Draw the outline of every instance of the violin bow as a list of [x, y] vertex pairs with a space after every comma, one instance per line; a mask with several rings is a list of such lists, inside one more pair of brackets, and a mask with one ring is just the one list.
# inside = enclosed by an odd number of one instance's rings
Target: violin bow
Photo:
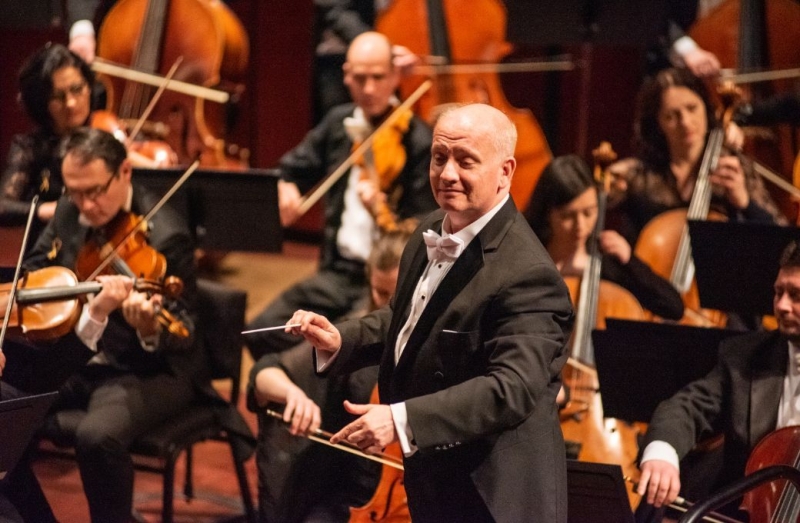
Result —
[[163, 206], [196, 170], [200, 164], [200, 159], [194, 161], [182, 175], [156, 204], [135, 224], [98, 266], [86, 280], [89, 281], [94, 280], [101, 272], [106, 267], [112, 262], [122, 247], [136, 232], [142, 223], [149, 221]]
[[128, 137], [128, 141], [132, 142], [140, 132], [150, 114], [171, 81], [179, 66], [183, 60], [183, 56], [179, 56], [175, 61], [159, 86], [157, 90], [133, 128]]
[[334, 184], [348, 171], [359, 157], [363, 156], [371, 146], [375, 136], [381, 131], [394, 123], [402, 114], [407, 109], [417, 102], [422, 95], [429, 90], [432, 84], [431, 80], [426, 80], [402, 103], [351, 153], [349, 157], [326, 178], [319, 184], [307, 195], [302, 198], [298, 211], [298, 218], [306, 213], [315, 203], [320, 200]]
[[[353, 454], [363, 458], [378, 462], [402, 471], [404, 468], [403, 464], [393, 457], [383, 454], [376, 454], [374, 455], [365, 453], [360, 449], [354, 445], [346, 443], [333, 444], [329, 441], [333, 434], [320, 429], [318, 429], [311, 433], [304, 436], [315, 442]], [[265, 410], [266, 415], [270, 416], [279, 420], [285, 424], [289, 423], [283, 420], [283, 415], [270, 409]]]
[[[162, 84], [163, 79], [161, 76], [147, 73], [113, 63], [98, 57], [92, 63], [91, 68], [96, 72], [124, 79], [157, 87]], [[169, 90], [222, 104], [229, 101], [230, 96], [227, 92], [176, 80], [173, 80], [170, 84]]]
[[14, 304], [17, 292], [17, 285], [18, 283], [25, 251], [37, 204], [40, 196], [37, 193], [32, 199], [23, 236], [17, 263], [15, 269], [14, 277], [12, 281], [5, 313], [3, 320], [2, 328], [0, 328], [0, 352], [2, 352], [5, 337], [10, 319], [11, 312]]

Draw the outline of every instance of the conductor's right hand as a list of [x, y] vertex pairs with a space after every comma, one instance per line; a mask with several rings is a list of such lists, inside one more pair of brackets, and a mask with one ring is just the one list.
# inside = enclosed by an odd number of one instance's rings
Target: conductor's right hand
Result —
[[666, 461], [655, 459], [642, 463], [641, 467], [641, 474], [637, 489], [637, 493], [642, 496], [647, 495], [647, 502], [658, 508], [665, 504], [671, 504], [678, 496], [680, 489], [680, 485], [679, 470], [673, 465]]
[[321, 315], [312, 312], [301, 310], [297, 310], [287, 324], [295, 324], [300, 326], [294, 327], [287, 327], [286, 332], [299, 336], [303, 336], [312, 346], [319, 350], [335, 353], [341, 348], [342, 340], [339, 332], [328, 319]]

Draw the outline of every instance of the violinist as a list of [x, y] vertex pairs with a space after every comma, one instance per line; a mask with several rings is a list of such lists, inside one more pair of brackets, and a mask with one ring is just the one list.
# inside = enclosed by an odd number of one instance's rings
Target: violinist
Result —
[[780, 261], [780, 268], [774, 284], [774, 313], [778, 323], [778, 330], [745, 334], [725, 340], [719, 347], [717, 364], [707, 376], [690, 384], [658, 406], [652, 418], [645, 438], [638, 492], [646, 497], [646, 501], [658, 507], [673, 501], [681, 490], [679, 462], [700, 439], [715, 433], [725, 433], [723, 469], [714, 477], [705, 478], [714, 490], [743, 476], [750, 452], [763, 437], [778, 428], [800, 424], [799, 396], [800, 372], [798, 368], [800, 344], [800, 245], [793, 241], [785, 250]]
[[93, 108], [94, 75], [88, 65], [76, 55], [60, 44], [48, 44], [29, 57], [19, 73], [20, 100], [27, 114], [38, 125], [35, 130], [27, 134], [17, 135], [13, 139], [0, 183], [0, 226], [13, 226], [24, 225], [30, 202], [35, 194], [40, 194], [40, 199], [31, 233], [32, 243], [54, 214], [57, 199], [61, 196], [63, 189], [60, 160], [58, 149], [60, 141], [74, 129], [87, 123]]
[[[598, 192], [588, 165], [577, 155], [555, 157], [542, 173], [525, 214], [527, 220], [540, 239], [563, 276], [581, 276], [588, 261], [587, 243], [591, 236], [598, 218]], [[625, 287], [647, 309], [659, 316], [669, 319], [680, 319], [683, 314], [683, 303], [679, 293], [665, 280], [657, 275], [642, 261], [633, 254], [631, 246], [617, 231], [606, 230], [600, 235], [599, 244], [603, 257], [601, 277]]]
[[[313, 77], [314, 115], [314, 123], [319, 122], [329, 110], [338, 105], [351, 102], [351, 97], [343, 82], [343, 65], [346, 60], [346, 51], [352, 41], [359, 35], [373, 29], [378, 5], [384, 3], [373, 0], [314, 0], [314, 37], [315, 53]], [[398, 45], [392, 45], [393, 65], [403, 74], [409, 74], [415, 65], [419, 62], [419, 58], [406, 47]]]
[[[609, 196], [609, 225], [616, 229], [633, 245], [642, 229], [649, 221], [664, 211], [688, 206], [693, 194], [709, 131], [719, 125], [705, 85], [685, 69], [666, 69], [645, 83], [638, 96], [635, 129], [636, 157], [620, 161], [609, 168], [616, 177]], [[719, 157], [717, 168], [709, 175], [714, 189], [710, 208], [735, 221], [785, 222], [763, 185], [762, 180], [753, 173], [748, 164], [735, 154], [724, 154]], [[734, 125], [730, 125], [725, 131], [727, 148], [736, 151], [741, 147], [743, 136], [740, 129]]]
[[[379, 155], [405, 155], [405, 162], [384, 191], [372, 179], [363, 179], [369, 168], [356, 165], [331, 188], [325, 200], [325, 223], [320, 268], [317, 274], [287, 290], [253, 320], [248, 328], [253, 329], [284, 324], [298, 308], [314, 310], [336, 318], [350, 311], [353, 303], [361, 297], [367, 288], [364, 272], [364, 263], [379, 229], [371, 211], [375, 201], [385, 202], [398, 221], [417, 216], [435, 208], [427, 174], [430, 157], [431, 130], [417, 117], [409, 117], [406, 126], [390, 127], [383, 150], [373, 143], [376, 168]], [[358, 36], [350, 46], [344, 67], [345, 83], [355, 103], [336, 106], [295, 148], [284, 155], [279, 162], [280, 180], [277, 186], [282, 225], [289, 226], [296, 218], [302, 195], [348, 158], [356, 140], [361, 139], [390, 114], [397, 101], [393, 96], [398, 84], [398, 72], [392, 64], [391, 44], [382, 34], [367, 32]], [[288, 349], [296, 344], [294, 337], [283, 333], [271, 332], [248, 337], [248, 346], [255, 359], [266, 353]]]
[[[90, 313], [84, 320], [85, 344], [99, 352], [63, 386], [54, 412], [47, 422], [47, 433], [57, 441], [62, 432], [74, 436], [76, 455], [92, 521], [110, 523], [131, 521], [134, 470], [128, 449], [133, 439], [173, 416], [197, 397], [192, 371], [198, 367], [194, 362], [192, 335], [194, 325], [191, 315], [195, 300], [195, 279], [191, 236], [182, 218], [167, 206], [154, 215], [148, 226], [149, 244], [166, 259], [168, 275], [178, 276], [185, 285], [180, 301], [133, 291], [112, 311], [96, 316]], [[58, 264], [74, 270], [85, 253], [84, 246], [94, 241], [100, 249], [114, 234], [108, 229], [122, 213], [146, 214], [158, 199], [131, 181], [132, 168], [124, 146], [108, 132], [80, 127], [64, 142], [62, 170], [65, 191], [52, 218], [24, 262], [30, 270]], [[162, 307], [180, 319], [190, 333], [184, 339], [163, 329], [157, 318]], [[131, 266], [134, 273], [150, 270]], [[80, 412], [80, 419], [76, 424], [75, 412]]]
[[[377, 366], [368, 367], [345, 376], [322, 378], [315, 375], [307, 344], [302, 343], [279, 354], [267, 354], [258, 360], [251, 371], [248, 389], [248, 407], [259, 414], [259, 444], [257, 457], [259, 477], [259, 508], [262, 521], [279, 521], [287, 523], [310, 521], [347, 522], [350, 516], [349, 507], [363, 506], [375, 491], [381, 468], [369, 460], [289, 435], [285, 426], [260, 412], [266, 407], [284, 411], [284, 421], [289, 422], [292, 434], [303, 436], [308, 430], [338, 428], [355, 419], [341, 406], [344, 399], [367, 404], [377, 381]], [[387, 305], [395, 289], [400, 258], [408, 236], [403, 230], [382, 235], [374, 245], [367, 262], [367, 277], [369, 281], [369, 294], [356, 305], [349, 317], [358, 317]]]

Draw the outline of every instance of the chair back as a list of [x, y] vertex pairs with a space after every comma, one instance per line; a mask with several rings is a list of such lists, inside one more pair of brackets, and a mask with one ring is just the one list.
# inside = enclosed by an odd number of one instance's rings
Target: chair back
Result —
[[207, 358], [210, 379], [231, 379], [231, 403], [237, 406], [239, 398], [243, 340], [241, 333], [244, 329], [247, 300], [247, 292], [231, 288], [223, 284], [202, 278], [197, 281], [198, 290], [197, 301], [198, 333]]

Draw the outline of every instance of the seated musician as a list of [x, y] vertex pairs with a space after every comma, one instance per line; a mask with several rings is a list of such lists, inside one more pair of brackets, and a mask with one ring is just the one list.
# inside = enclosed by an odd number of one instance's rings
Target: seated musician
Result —
[[718, 476], [706, 480], [715, 489], [742, 477], [751, 451], [762, 438], [775, 429], [800, 424], [800, 412], [798, 408], [798, 351], [800, 347], [800, 245], [794, 241], [785, 250], [780, 261], [780, 269], [774, 284], [774, 313], [778, 323], [778, 331], [750, 333], [727, 339], [720, 345], [717, 364], [707, 376], [690, 384], [658, 406], [652, 418], [645, 438], [638, 492], [657, 507], [673, 502], [681, 489], [679, 463], [700, 439], [712, 433], [724, 433], [724, 465]]
[[[83, 307], [82, 320], [66, 335], [56, 340], [34, 344], [23, 339], [6, 337], [0, 352], [0, 399], [7, 400], [30, 395], [58, 390], [67, 378], [83, 366], [95, 353], [82, 340], [88, 340], [86, 326], [89, 317], [94, 318], [102, 323], [106, 322], [112, 311], [120, 308], [132, 291], [132, 281], [125, 276], [103, 275], [96, 279], [104, 286], [98, 294], [89, 298]], [[57, 521], [30, 466], [30, 457], [27, 452], [16, 466], [0, 482], [0, 521], [17, 523], [28, 522], [48, 523]]]
[[[436, 208], [428, 180], [431, 134], [429, 127], [416, 117], [411, 117], [405, 130], [402, 126], [391, 129], [385, 137], [386, 149], [382, 151], [377, 140], [373, 147], [376, 167], [380, 168], [378, 158], [393, 146], [407, 157], [404, 164], [385, 192], [380, 190], [373, 181], [360, 179], [370, 168], [356, 166], [334, 184], [326, 196], [324, 237], [321, 253], [320, 269], [317, 274], [287, 290], [255, 318], [247, 328], [253, 329], [284, 324], [298, 308], [315, 311], [337, 318], [350, 311], [354, 301], [361, 297], [367, 288], [364, 272], [364, 263], [379, 229], [370, 210], [385, 201], [398, 221], [424, 214]], [[282, 223], [287, 227], [297, 218], [301, 197], [348, 158], [354, 143], [379, 125], [398, 102], [393, 95], [398, 83], [398, 73], [392, 65], [391, 44], [383, 35], [367, 31], [352, 41], [344, 68], [346, 84], [355, 103], [338, 106], [330, 111], [319, 125], [312, 130], [299, 145], [280, 159], [279, 203]], [[248, 346], [255, 359], [266, 353], [278, 352], [296, 345], [295, 337], [282, 332], [270, 332], [248, 338]]]
[[[598, 220], [598, 197], [597, 190], [588, 165], [576, 154], [554, 158], [540, 176], [525, 215], [531, 227], [545, 246], [562, 276], [581, 276], [589, 260], [587, 244]], [[624, 287], [647, 309], [659, 316], [668, 319], [680, 319], [683, 314], [683, 304], [680, 296], [670, 283], [652, 272], [648, 266], [633, 254], [630, 244], [616, 231], [604, 230], [599, 237], [599, 248], [603, 255], [601, 277]]]
[[[259, 414], [259, 444], [257, 454], [259, 478], [259, 508], [262, 521], [278, 521], [289, 523], [308, 521], [347, 522], [350, 516], [348, 508], [364, 505], [374, 493], [381, 469], [373, 462], [290, 435], [281, 424], [261, 411], [273, 404], [283, 405], [284, 420], [290, 424], [292, 434], [299, 435], [321, 428], [335, 430], [355, 419], [342, 408], [344, 399], [359, 403], [367, 403], [377, 381], [377, 366], [369, 367], [348, 375], [321, 379], [315, 374], [307, 343], [303, 343], [280, 354], [266, 354], [258, 360], [251, 371], [248, 389], [248, 407]], [[370, 286], [368, 302], [354, 308], [352, 316], [359, 316], [387, 305], [395, 289], [400, 258], [408, 236], [404, 231], [384, 234], [374, 245], [367, 263], [367, 276]]]
[[[705, 85], [688, 71], [680, 69], [666, 69], [645, 83], [639, 93], [635, 126], [636, 157], [619, 162], [611, 167], [613, 173], [620, 175], [609, 196], [609, 226], [619, 230], [631, 244], [635, 243], [642, 229], [651, 219], [668, 210], [687, 207], [692, 198], [709, 132], [719, 125]], [[735, 221], [784, 221], [760, 179], [737, 155], [725, 153], [720, 156], [716, 170], [709, 175], [713, 186], [712, 209]], [[727, 148], [734, 150], [741, 148], [743, 135], [738, 127], [730, 124], [725, 131]]]
[[19, 74], [20, 100], [25, 111], [37, 126], [33, 132], [14, 136], [0, 183], [0, 226], [24, 225], [30, 202], [37, 193], [40, 198], [30, 238], [32, 243], [54, 214], [57, 199], [61, 196], [63, 189], [60, 158], [58, 148], [60, 140], [76, 128], [87, 124], [93, 106], [92, 97], [95, 76], [88, 65], [62, 45], [48, 44], [32, 55], [23, 66]]
[[[166, 273], [181, 278], [184, 288], [180, 302], [134, 291], [122, 300], [106, 303], [95, 315], [91, 302], [78, 324], [84, 344], [99, 352], [62, 387], [56, 411], [49, 419], [45, 432], [57, 438], [63, 434], [73, 434], [78, 464], [93, 523], [131, 522], [134, 470], [128, 449], [133, 439], [173, 416], [196, 398], [197, 393], [191, 372], [196, 368], [192, 354], [194, 324], [189, 314], [195, 303], [195, 279], [191, 236], [182, 218], [165, 205], [148, 224], [150, 245], [166, 259]], [[109, 226], [120, 216], [127, 213], [146, 214], [158, 199], [130, 181], [132, 169], [124, 146], [110, 134], [99, 130], [80, 128], [72, 133], [65, 143], [62, 169], [65, 191], [54, 216], [26, 259], [26, 267], [33, 269], [56, 265], [74, 269], [81, 260], [85, 243], [106, 236], [97, 245], [102, 245], [114, 235]], [[190, 334], [184, 338], [171, 334], [159, 323], [160, 309], [168, 310], [181, 321]], [[132, 272], [151, 269], [132, 266]]]

